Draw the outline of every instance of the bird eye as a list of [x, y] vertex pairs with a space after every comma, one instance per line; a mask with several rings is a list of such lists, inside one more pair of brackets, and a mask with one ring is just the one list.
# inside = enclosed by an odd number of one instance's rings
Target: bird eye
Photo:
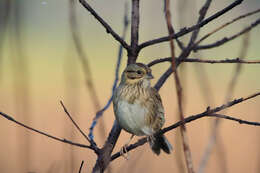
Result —
[[142, 74], [142, 71], [140, 70], [137, 71], [138, 74]]

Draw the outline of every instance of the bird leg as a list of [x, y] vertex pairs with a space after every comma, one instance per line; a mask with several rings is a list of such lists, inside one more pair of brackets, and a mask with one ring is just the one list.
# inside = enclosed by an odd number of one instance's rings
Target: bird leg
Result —
[[152, 133], [152, 135], [147, 136], [147, 141], [150, 143], [154, 143], [155, 139], [155, 137]]
[[127, 149], [128, 144], [129, 144], [134, 136], [135, 135], [132, 135], [125, 145], [121, 148], [120, 152], [120, 156], [121, 154], [127, 161], [129, 158], [129, 157]]

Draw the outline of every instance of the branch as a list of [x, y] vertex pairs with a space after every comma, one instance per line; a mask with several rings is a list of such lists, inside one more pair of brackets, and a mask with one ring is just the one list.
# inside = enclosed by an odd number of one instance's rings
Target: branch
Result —
[[[258, 96], [260, 95], [260, 91], [256, 93], [251, 95], [247, 97], [243, 98], [236, 99], [220, 106], [212, 109], [211, 110], [209, 106], [207, 109], [207, 110], [199, 114], [193, 115], [186, 118], [185, 119], [178, 122], [159, 131], [157, 134], [163, 134], [168, 132], [184, 124], [189, 123], [198, 119], [205, 117], [215, 117], [222, 118], [234, 121], [236, 121], [241, 124], [245, 124], [249, 125], [260, 126], [260, 122], [244, 121], [246, 120], [239, 119], [224, 115], [218, 114], [214, 114], [216, 113], [223, 110], [253, 98]], [[126, 152], [128, 152], [138, 147], [143, 145], [147, 142], [147, 138], [145, 137], [144, 137], [140, 139], [135, 143], [130, 145], [126, 148]], [[113, 154], [111, 158], [111, 162], [121, 156], [120, 152], [116, 152], [118, 153]]]
[[64, 138], [59, 138], [46, 133], [39, 130], [35, 129], [20, 122], [14, 119], [13, 117], [2, 112], [0, 112], [0, 115], [10, 121], [16, 123], [14, 124], [18, 124], [18, 125], [30, 130], [47, 137], [60, 142], [72, 145], [79, 147], [91, 149], [91, 150], [95, 151], [93, 147], [91, 146], [86, 145], [78, 143], [73, 142]]
[[243, 2], [243, 0], [237, 0], [231, 4], [223, 9], [219, 11], [213, 15], [204, 20], [198, 24], [192, 26], [187, 28], [186, 27], [181, 29], [179, 32], [173, 35], [169, 36], [167, 36], [152, 40], [145, 42], [139, 45], [139, 48], [140, 50], [148, 46], [154, 45], [162, 42], [169, 41], [171, 39], [175, 39], [179, 37], [183, 36], [197, 29], [202, 27], [212, 21], [221, 16], [235, 7]]
[[[112, 89], [112, 93], [111, 96], [106, 104], [101, 110], [97, 111], [97, 112], [92, 122], [90, 129], [89, 136], [92, 136], [93, 138], [93, 131], [96, 125], [99, 118], [102, 117], [103, 113], [107, 110], [112, 102], [113, 97], [119, 78], [119, 70], [121, 63], [123, 52], [123, 48], [121, 44], [119, 47], [119, 48], [117, 61], [115, 73], [115, 78]], [[129, 23], [128, 16], [128, 8], [127, 3], [125, 7], [124, 24], [122, 38], [125, 39], [127, 30], [128, 28]]]
[[[228, 59], [217, 60], [207, 59], [191, 59], [193, 58], [184, 59], [176, 58], [176, 61], [180, 63], [186, 62], [193, 63], [202, 63], [217, 64], [221, 63], [226, 64], [232, 63], [245, 64], [260, 64], [260, 60], [240, 59], [242, 58]], [[150, 67], [160, 63], [167, 62], [171, 62], [171, 57], [166, 57], [168, 58], [164, 58], [156, 59], [148, 63], [147, 65]]]
[[[224, 146], [222, 145], [221, 138], [217, 138], [218, 136], [218, 130], [220, 127], [220, 119], [215, 119], [214, 122], [209, 139], [209, 141], [203, 154], [200, 164], [199, 163], [198, 173], [202, 173], [204, 172], [208, 161], [212, 153], [214, 146], [215, 146], [217, 142], [218, 144], [216, 147], [217, 153], [218, 155], [221, 159], [220, 165], [222, 165], [223, 171], [221, 172], [227, 172], [226, 169], [225, 162], [226, 164], [225, 153], [223, 156], [223, 150], [225, 150]], [[228, 101], [232, 97], [235, 87], [237, 83], [240, 72], [241, 72], [242, 64], [236, 64], [236, 67], [232, 78], [228, 86], [227, 92], [224, 101]], [[247, 52], [249, 44], [249, 33], [248, 33], [244, 35], [244, 37], [243, 42], [240, 54], [240, 57], [244, 58]]]
[[204, 40], [218, 31], [231, 24], [239, 20], [255, 14], [260, 12], [260, 9], [257, 9], [257, 10], [247, 13], [237, 17], [238, 18], [235, 18], [232, 20], [220, 26], [214, 30], [204, 36], [199, 40], [195, 43], [196, 46]]
[[128, 51], [128, 64], [135, 63], [136, 60], [139, 52], [138, 48], [139, 34], [139, 22], [140, 18], [139, 13], [139, 0], [132, 0], [132, 7], [131, 24], [131, 51]]
[[[70, 24], [72, 36], [78, 57], [82, 66], [83, 71], [84, 71], [86, 86], [89, 91], [90, 96], [94, 107], [96, 111], [100, 109], [101, 108], [100, 103], [97, 96], [97, 92], [93, 82], [93, 75], [92, 75], [88, 59], [87, 55], [85, 52], [81, 42], [80, 37], [78, 34], [78, 27], [75, 8], [75, 2], [74, 0], [70, 0]], [[105, 127], [103, 119], [100, 123], [101, 125], [99, 131], [100, 129], [100, 133], [103, 137], [105, 134]], [[92, 135], [93, 136], [89, 136], [90, 141], [91, 140], [94, 140], [94, 136]]]
[[[102, 148], [95, 165], [92, 171], [94, 173], [103, 173], [109, 164], [111, 155], [112, 152], [116, 143], [121, 132], [121, 128], [117, 122], [116, 123], [116, 119], [112, 128], [107, 139], [107, 140]], [[128, 49], [128, 64], [133, 63], [135, 63], [137, 58], [138, 52], [138, 46], [139, 18], [139, 0], [132, 0], [132, 6], [131, 23], [131, 47], [129, 51]], [[132, 26], [133, 25], [135, 25], [135, 28]], [[135, 20], [137, 21], [132, 21]]]
[[106, 32], [111, 34], [115, 39], [116, 40], [127, 50], [130, 50], [130, 46], [113, 30], [109, 25], [109, 24], [104, 21], [96, 12], [85, 0], [79, 0], [80, 3], [95, 17], [95, 19], [99, 21], [102, 26], [106, 29]]
[[[182, 98], [183, 98], [182, 94], [182, 89], [180, 81], [176, 67], [175, 47], [174, 44], [173, 39], [170, 40], [170, 41], [172, 69], [174, 73], [174, 79], [176, 87], [177, 98], [178, 102], [179, 116], [181, 120], [184, 120], [183, 109], [183, 103]], [[186, 126], [182, 124], [181, 128], [182, 144], [183, 144], [185, 159], [187, 168], [189, 173], [194, 173], [194, 170], [193, 166], [191, 153], [188, 140]], [[167, 25], [169, 35], [174, 35], [174, 32], [171, 21], [170, 1], [171, 0], [165, 0], [165, 17]]]
[[98, 155], [98, 153], [99, 149], [94, 141], [89, 139], [86, 134], [85, 134], [74, 120], [64, 105], [62, 101], [60, 101], [61, 106], [63, 107], [64, 111], [69, 118], [72, 122], [73, 124], [78, 130], [86, 139], [91, 145], [91, 146]]
[[[200, 10], [199, 13], [200, 14], [198, 19], [197, 24], [199, 24], [204, 19], [206, 15], [210, 5], [212, 1], [213, 0], [207, 0]], [[190, 41], [188, 45], [188, 47], [191, 47], [194, 43], [194, 42], [197, 38], [198, 35], [201, 28], [198, 29], [193, 31], [192, 35], [190, 39]]]
[[248, 32], [252, 29], [256, 27], [256, 26], [260, 24], [260, 18], [258, 19], [253, 23], [249, 26], [245, 28], [236, 34], [232, 35], [234, 36], [229, 37], [225, 37], [222, 39], [213, 43], [206, 45], [197, 46], [192, 49], [195, 51], [203, 49], [208, 49], [217, 47], [222, 45], [234, 39], [243, 34]]
[[79, 170], [79, 173], [81, 173], [82, 168], [84, 163], [84, 160], [82, 160]]

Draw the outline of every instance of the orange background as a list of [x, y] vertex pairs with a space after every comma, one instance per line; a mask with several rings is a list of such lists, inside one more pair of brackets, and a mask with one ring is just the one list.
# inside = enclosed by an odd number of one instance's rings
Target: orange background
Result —
[[[79, 134], [65, 114], [58, 101], [62, 100], [82, 129], [88, 134], [91, 122], [96, 112], [88, 90], [86, 89], [84, 73], [73, 44], [69, 22], [69, 2], [60, 0], [15, 0], [12, 4], [8, 27], [5, 32], [1, 30], [0, 77], [0, 111], [11, 115], [17, 120], [55, 136], [86, 144], [85, 139]], [[78, 172], [81, 161], [85, 161], [82, 172], [90, 172], [96, 160], [96, 155], [90, 150], [58, 142], [27, 130], [5, 119], [0, 116], [0, 173], [13, 173]], [[76, 10], [82, 44], [87, 55], [98, 96], [101, 106], [105, 105], [111, 93], [118, 50], [118, 44], [90, 14], [76, 0]], [[220, 140], [223, 152], [218, 155], [220, 148], [214, 149], [205, 172], [223, 172], [223, 161], [227, 172], [260, 172], [260, 127], [243, 125], [227, 120], [223, 120], [219, 128]], [[185, 95], [185, 116], [201, 113], [209, 106], [213, 107], [223, 105], [228, 86], [234, 72], [236, 64], [204, 64], [200, 66], [192, 62], [182, 67], [186, 77], [182, 82]], [[131, 152], [129, 161], [119, 158], [111, 163], [113, 172], [186, 172], [178, 164], [184, 158], [178, 135], [178, 130], [173, 130], [166, 135], [175, 148], [171, 155], [162, 154], [158, 157], [153, 154], [147, 144]], [[167, 30], [163, 13], [163, 2], [155, 0], [141, 1], [140, 8], [140, 43], [148, 40], [167, 35]], [[212, 125], [212, 118], [203, 118], [187, 124], [187, 128], [194, 166], [197, 169], [206, 146]], [[128, 0], [97, 0], [89, 2], [112, 27], [115, 31], [121, 35], [123, 26], [124, 3]], [[260, 86], [259, 73], [259, 65], [243, 65], [232, 99], [247, 96], [259, 91]], [[188, 27], [194, 24], [198, 15], [198, 10], [205, 1], [200, 0], [195, 2], [187, 2], [187, 10], [180, 10], [179, 2], [172, 2], [172, 10], [173, 22], [177, 31], [185, 24], [184, 19]], [[178, 120], [175, 87], [172, 75], [160, 91], [166, 111], [166, 126], [173, 124]], [[195, 58], [199, 56], [208, 59], [217, 59], [234, 58], [239, 57], [243, 36], [220, 47], [189, 56]], [[225, 113], [231, 116], [251, 121], [260, 121], [260, 96], [228, 109]], [[256, 9], [260, 4], [258, 0], [247, 1], [208, 25], [201, 30], [199, 38], [216, 27], [240, 15]], [[137, 61], [147, 63], [155, 58], [166, 57], [170, 55], [168, 42], [162, 44], [143, 49]], [[203, 44], [207, 44], [238, 32], [244, 27], [249, 25], [258, 18], [259, 14], [240, 21], [228, 27], [206, 40]], [[95, 131], [95, 139], [98, 145], [102, 146], [112, 126], [114, 117], [111, 105], [103, 117], [106, 127], [97, 127]], [[253, 59], [259, 59], [259, 41], [260, 29], [257, 27], [249, 33], [249, 47], [246, 58]], [[206, 102], [201, 91], [201, 79], [197, 69], [203, 67], [207, 73], [212, 93], [207, 92], [211, 99], [211, 103]], [[208, 17], [232, 2], [229, 0], [212, 1]], [[155, 78], [153, 85], [169, 65], [166, 63], [152, 67]], [[130, 136], [127, 132], [122, 132], [114, 151], [118, 151]], [[127, 56], [125, 51], [120, 71], [124, 69]], [[106, 133], [105, 137], [99, 133], [99, 128], [105, 128]], [[15, 25], [15, 13], [19, 14], [19, 25]], [[129, 29], [126, 40], [129, 44]], [[18, 27], [20, 35], [15, 31]]]

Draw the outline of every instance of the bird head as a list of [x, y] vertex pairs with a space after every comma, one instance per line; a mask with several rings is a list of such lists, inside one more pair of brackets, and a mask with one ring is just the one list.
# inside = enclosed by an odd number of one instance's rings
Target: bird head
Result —
[[127, 66], [122, 75], [122, 81], [127, 84], [134, 84], [138, 83], [143, 82], [150, 84], [150, 81], [153, 77], [151, 71], [151, 70], [147, 65], [140, 63], [134, 63], [136, 64], [131, 64]]

